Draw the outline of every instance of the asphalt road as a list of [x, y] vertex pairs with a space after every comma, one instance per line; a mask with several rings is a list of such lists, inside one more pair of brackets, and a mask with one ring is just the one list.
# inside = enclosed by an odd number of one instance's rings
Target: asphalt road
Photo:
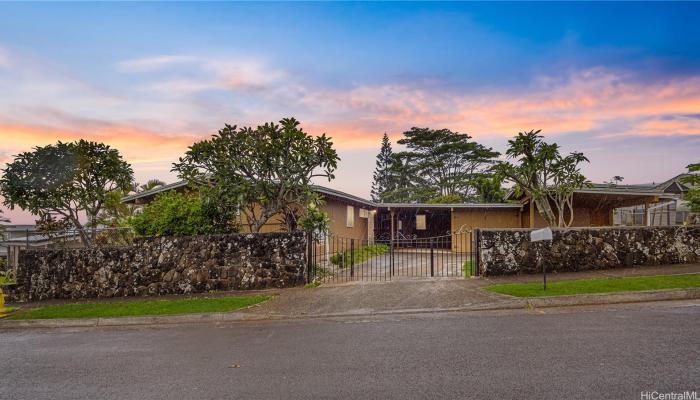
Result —
[[0, 399], [125, 399], [382, 398], [639, 399], [643, 390], [666, 392], [700, 389], [700, 302], [676, 302], [589, 309], [494, 313], [455, 313], [320, 320], [307, 319], [231, 324], [128, 329], [95, 329], [71, 331], [0, 331]]

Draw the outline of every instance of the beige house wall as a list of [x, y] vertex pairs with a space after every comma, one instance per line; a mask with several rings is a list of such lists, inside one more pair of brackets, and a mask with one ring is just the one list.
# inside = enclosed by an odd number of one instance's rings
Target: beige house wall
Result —
[[521, 221], [520, 210], [515, 208], [499, 208], [483, 209], [476, 208], [472, 209], [454, 209], [451, 214], [451, 227], [453, 232], [466, 232], [463, 234], [453, 234], [452, 246], [452, 250], [458, 252], [470, 252], [472, 244], [468, 232], [476, 228], [517, 228], [521, 227]]
[[[612, 226], [611, 215], [612, 208], [605, 208], [597, 210], [588, 208], [579, 207], [575, 207], [574, 212], [574, 219], [571, 227], [578, 227]], [[524, 220], [524, 227], [541, 228], [549, 226], [539, 212], [534, 209], [534, 226], [530, 226], [529, 219]], [[524, 216], [529, 216], [529, 203], [525, 208]]]
[[[368, 232], [368, 218], [364, 218], [360, 217], [360, 210], [364, 207], [352, 206], [354, 209], [353, 227], [347, 227], [347, 208], [350, 204], [334, 199], [325, 199], [325, 203], [320, 207], [322, 211], [326, 212], [329, 217], [329, 232], [332, 236], [367, 241], [369, 237], [373, 237], [373, 232]], [[282, 216], [279, 214], [270, 218], [268, 221], [259, 231], [263, 233], [284, 231], [285, 227], [283, 221]], [[239, 222], [241, 226], [241, 232], [247, 233], [250, 232], [245, 215], [241, 214]], [[370, 218], [375, 217], [369, 208], [363, 208], [367, 210]], [[299, 215], [303, 215], [302, 210]]]

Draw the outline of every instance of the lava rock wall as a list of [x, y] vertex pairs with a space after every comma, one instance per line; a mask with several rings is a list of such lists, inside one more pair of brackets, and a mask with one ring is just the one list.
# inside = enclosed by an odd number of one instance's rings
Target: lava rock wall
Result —
[[637, 265], [656, 265], [700, 262], [700, 226], [675, 226], [671, 227], [613, 227], [553, 229], [553, 241], [549, 242], [530, 242], [530, 229], [480, 229], [479, 270], [483, 275], [504, 275], [542, 272], [542, 267], [537, 261], [541, 259], [548, 271], [560, 272], [606, 269]]
[[28, 301], [58, 298], [85, 298], [180, 294], [225, 290], [278, 288], [303, 284], [306, 241], [303, 233], [267, 233], [263, 234], [239, 234], [161, 237], [136, 239], [130, 246], [109, 248], [81, 249], [33, 250], [20, 252], [16, 286], [10, 290], [9, 298], [16, 301]]

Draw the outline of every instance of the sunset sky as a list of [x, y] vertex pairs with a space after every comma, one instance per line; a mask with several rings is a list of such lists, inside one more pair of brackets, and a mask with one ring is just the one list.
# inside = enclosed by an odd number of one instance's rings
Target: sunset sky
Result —
[[[688, 163], [700, 161], [700, 3], [475, 4], [469, 3], [232, 4], [228, 3], [10, 4], [0, 3], [0, 162], [9, 162], [13, 155], [39, 145], [82, 138], [105, 142], [117, 148], [133, 166], [138, 182], [157, 177], [169, 182], [176, 179], [169, 168], [191, 143], [214, 133], [224, 124], [253, 125], [294, 115], [308, 132], [332, 136], [342, 159], [336, 180], [325, 185], [368, 197], [375, 157], [384, 131], [395, 141], [411, 126], [447, 128], [472, 135], [478, 141], [501, 151], [518, 131], [541, 129], [548, 140], [559, 142], [566, 151], [583, 151], [592, 162], [583, 169], [589, 179], [600, 182], [620, 174], [626, 183], [659, 182], [685, 170]], [[33, 222], [34, 218], [18, 211], [5, 212], [16, 223]]]

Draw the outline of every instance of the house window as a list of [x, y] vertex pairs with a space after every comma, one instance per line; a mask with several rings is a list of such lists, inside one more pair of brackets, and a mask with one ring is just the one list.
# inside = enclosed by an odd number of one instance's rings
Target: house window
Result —
[[362, 218], [369, 218], [369, 211], [366, 209], [361, 208], [359, 211], [359, 217]]
[[423, 215], [420, 214], [416, 215], [416, 229], [419, 230], [425, 230], [426, 228], [426, 215]]
[[354, 227], [354, 207], [349, 205], [347, 206], [346, 207], [346, 226], [351, 228]]

